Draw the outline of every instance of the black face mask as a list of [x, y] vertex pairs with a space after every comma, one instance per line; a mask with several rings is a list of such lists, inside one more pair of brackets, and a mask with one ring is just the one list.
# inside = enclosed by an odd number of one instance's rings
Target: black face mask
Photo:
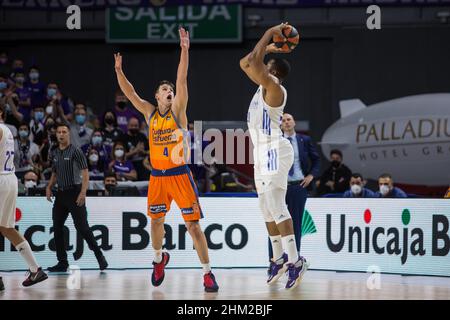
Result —
[[120, 101], [122, 102], [117, 102], [117, 104], [118, 108], [123, 109], [127, 108], [126, 107], [126, 102]]
[[114, 123], [114, 119], [109, 117], [105, 118], [105, 123], [109, 125], [113, 125]]
[[132, 135], [136, 135], [139, 131], [139, 129], [129, 129], [129, 130]]
[[335, 168], [338, 168], [340, 165], [342, 163], [336, 160], [332, 160], [334, 161], [331, 161], [331, 165]]
[[115, 186], [116, 185], [109, 184], [107, 185], [105, 185], [105, 190], [106, 190], [110, 193]]

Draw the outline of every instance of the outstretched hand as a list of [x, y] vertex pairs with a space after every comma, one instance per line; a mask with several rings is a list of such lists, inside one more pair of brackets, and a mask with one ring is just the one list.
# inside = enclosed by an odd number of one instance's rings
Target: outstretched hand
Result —
[[285, 49], [277, 47], [274, 43], [272, 43], [266, 46], [266, 53], [289, 53], [293, 50], [291, 49]]
[[122, 57], [120, 53], [121, 52], [114, 54], [115, 62], [115, 70], [118, 71], [122, 70]]
[[185, 28], [180, 27], [179, 30], [180, 42], [180, 46], [183, 50], [184, 49], [188, 50], [190, 46], [189, 32], [184, 29]]

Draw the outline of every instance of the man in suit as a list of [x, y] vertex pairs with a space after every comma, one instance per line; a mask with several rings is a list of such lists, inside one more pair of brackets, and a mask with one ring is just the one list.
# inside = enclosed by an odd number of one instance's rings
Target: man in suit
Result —
[[[296, 133], [295, 128], [295, 121], [292, 114], [284, 113], [282, 120], [281, 128], [285, 137], [291, 142], [294, 150], [294, 162], [289, 172], [288, 179], [288, 188], [286, 196], [286, 202], [293, 221], [295, 237], [298, 251], [300, 254], [300, 245], [302, 222], [303, 213], [308, 194], [307, 188], [315, 178], [319, 177], [320, 165], [320, 156], [310, 137], [306, 135]], [[269, 240], [269, 256], [270, 260], [273, 258], [271, 242]], [[283, 258], [287, 261], [286, 253]]]

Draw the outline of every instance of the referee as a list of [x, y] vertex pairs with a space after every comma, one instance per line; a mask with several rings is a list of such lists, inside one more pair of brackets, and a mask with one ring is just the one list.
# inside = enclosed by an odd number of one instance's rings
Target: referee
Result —
[[54, 234], [58, 263], [54, 266], [47, 269], [51, 272], [66, 272], [69, 265], [67, 258], [63, 228], [70, 211], [76, 229], [87, 242], [89, 247], [94, 253], [98, 261], [100, 270], [106, 269], [108, 265], [106, 260], [97, 243], [87, 221], [87, 212], [85, 204], [86, 196], [89, 180], [88, 167], [86, 159], [81, 150], [70, 143], [70, 127], [66, 124], [58, 124], [56, 134], [58, 142], [58, 147], [54, 148], [49, 154], [49, 158], [52, 168], [52, 174], [46, 189], [46, 196], [48, 201], [52, 202], [52, 187], [57, 184], [54, 204], [52, 214]]

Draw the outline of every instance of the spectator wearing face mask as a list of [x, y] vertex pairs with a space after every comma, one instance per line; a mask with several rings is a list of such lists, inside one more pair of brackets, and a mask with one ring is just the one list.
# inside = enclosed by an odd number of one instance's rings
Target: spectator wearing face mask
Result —
[[45, 126], [44, 124], [46, 120], [45, 114], [43, 106], [36, 106], [33, 110], [32, 114], [32, 118], [29, 123], [30, 131], [31, 132], [30, 139], [32, 141], [38, 145], [42, 145], [43, 141], [46, 137]]
[[33, 107], [37, 105], [43, 105], [47, 102], [46, 99], [46, 85], [40, 81], [40, 75], [39, 70], [37, 66], [32, 66], [29, 70], [28, 77], [29, 81], [25, 82], [25, 87], [30, 91], [31, 97], [31, 106]]
[[137, 178], [137, 173], [131, 161], [127, 160], [125, 156], [126, 153], [125, 144], [119, 141], [114, 144], [113, 149], [112, 156], [112, 160], [109, 165], [109, 169], [115, 172], [118, 181], [135, 181]]
[[14, 162], [16, 175], [19, 179], [28, 171], [33, 169], [32, 157], [39, 153], [39, 147], [35, 143], [31, 142], [29, 138], [30, 132], [29, 127], [26, 123], [22, 123], [19, 127], [18, 133], [19, 137], [15, 142], [15, 149]]
[[132, 109], [128, 106], [129, 102], [128, 98], [124, 95], [122, 91], [116, 91], [114, 112], [116, 116], [118, 127], [124, 132], [128, 132], [128, 124], [129, 120], [133, 117], [139, 119], [139, 115]]
[[114, 112], [109, 110], [110, 111], [106, 111], [103, 117], [102, 124], [102, 131], [104, 139], [104, 144], [112, 148], [114, 143], [119, 140], [123, 140], [123, 134], [122, 129], [118, 128], [116, 116]]
[[16, 140], [17, 136], [17, 130], [15, 126], [5, 123], [5, 120], [7, 116], [6, 105], [0, 102], [0, 124], [5, 124], [9, 129], [13, 135], [13, 136]]
[[0, 104], [3, 104], [5, 106], [5, 110], [6, 116], [5, 123], [15, 127], [18, 127], [23, 120], [23, 115], [17, 110], [17, 106], [18, 98], [17, 94], [13, 92], [9, 89], [7, 87], [6, 77], [0, 75]]
[[365, 181], [362, 175], [358, 173], [353, 173], [350, 180], [350, 189], [346, 191], [343, 195], [344, 198], [371, 198], [375, 197], [375, 193], [368, 189], [364, 187], [365, 185]]
[[394, 186], [394, 183], [391, 175], [387, 173], [380, 175], [378, 179], [379, 190], [376, 194], [376, 197], [383, 198], [407, 198], [407, 194], [402, 190], [399, 188]]
[[104, 177], [105, 165], [98, 152], [96, 149], [92, 148], [93, 149], [90, 149], [87, 157], [88, 159], [88, 169], [90, 180], [103, 180]]
[[91, 139], [91, 143], [85, 145], [80, 148], [86, 156], [89, 157], [90, 151], [95, 150], [99, 158], [97, 161], [97, 166], [101, 167], [102, 172], [104, 171], [105, 167], [110, 161], [111, 148], [103, 143], [103, 139], [102, 132], [99, 128], [93, 131]]
[[71, 142], [77, 148], [90, 143], [90, 140], [93, 133], [93, 129], [89, 128], [87, 125], [87, 111], [83, 104], [79, 104], [76, 106], [84, 106], [76, 108], [74, 120], [70, 126]]
[[9, 80], [10, 85], [14, 85], [15, 81], [15, 78], [17, 70], [24, 70], [24, 63], [22, 59], [14, 59], [12, 62], [11, 69], [11, 73], [10, 71], [8, 82]]
[[22, 191], [19, 191], [19, 195], [23, 195], [26, 196], [30, 194], [30, 189], [34, 189], [39, 187], [40, 182], [38, 174], [34, 171], [30, 170], [26, 172], [21, 180], [21, 181], [23, 185], [23, 189], [19, 188]]
[[129, 121], [128, 125], [128, 129], [127, 133], [124, 138], [124, 142], [125, 142], [129, 151], [126, 155], [126, 158], [130, 160], [135, 168], [138, 176], [138, 180], [144, 180], [144, 177], [148, 175], [144, 166], [143, 165], [143, 159], [149, 155], [148, 150], [149, 150], [147, 137], [139, 131], [139, 120], [133, 116]]
[[73, 120], [73, 108], [74, 110], [73, 102], [68, 98], [63, 96], [63, 95], [60, 91], [57, 84], [53, 82], [52, 82], [48, 84], [47, 88], [47, 92], [46, 99], [47, 97], [46, 106], [51, 105], [52, 101], [54, 106], [60, 105], [67, 121], [69, 122]]
[[110, 196], [112, 195], [112, 191], [116, 186], [117, 188], [117, 181], [116, 174], [112, 171], [108, 171], [104, 176], [104, 182], [105, 192], [105, 196]]
[[324, 172], [320, 178], [316, 183], [318, 195], [322, 195], [332, 193], [344, 193], [348, 188], [348, 187], [352, 173], [350, 169], [342, 163], [343, 159], [342, 151], [334, 149], [330, 153], [331, 164], [329, 168]]
[[51, 118], [47, 118], [45, 122], [45, 137], [41, 146], [40, 149], [41, 160], [44, 168], [43, 175], [46, 180], [50, 177], [51, 173], [51, 169], [50, 164], [48, 160], [48, 156], [50, 152], [58, 146], [56, 134], [56, 122]]
[[24, 117], [24, 121], [29, 121], [31, 112], [31, 92], [29, 88], [25, 87], [25, 75], [23, 69], [19, 69], [15, 71], [15, 92], [18, 96], [19, 99], [18, 104], [18, 110]]

